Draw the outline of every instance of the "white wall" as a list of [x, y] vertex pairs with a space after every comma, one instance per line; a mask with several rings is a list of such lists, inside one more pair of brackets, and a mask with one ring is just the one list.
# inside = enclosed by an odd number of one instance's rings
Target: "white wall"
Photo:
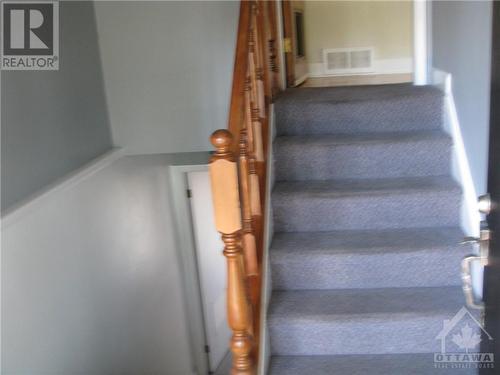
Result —
[[[73, 186], [68, 187], [42, 200], [30, 210], [9, 218], [2, 223], [2, 374], [98, 375], [103, 374], [158, 374], [187, 375], [192, 370], [178, 256], [174, 239], [174, 218], [171, 213], [167, 165], [174, 163], [192, 163], [190, 155], [181, 155], [185, 160], [169, 155], [124, 157]], [[207, 154], [195, 154], [194, 163], [206, 163]]]
[[239, 9], [239, 1], [140, 1], [120, 1], [100, 2], [96, 4], [96, 15], [106, 93], [114, 143], [132, 154], [197, 151], [210, 150], [209, 136], [215, 129], [227, 127], [227, 120]]
[[432, 49], [433, 67], [452, 75], [452, 89], [461, 130], [476, 192], [481, 195], [486, 192], [489, 129], [489, 113], [491, 50], [492, 16], [492, 1], [432, 1]]

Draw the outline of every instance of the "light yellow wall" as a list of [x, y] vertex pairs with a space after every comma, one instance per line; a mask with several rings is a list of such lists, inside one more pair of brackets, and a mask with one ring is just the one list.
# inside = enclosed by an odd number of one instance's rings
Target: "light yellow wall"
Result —
[[412, 58], [412, 1], [382, 1], [372, 0], [370, 1], [305, 1], [305, 33], [306, 55], [308, 63], [322, 63], [322, 48], [375, 47], [374, 59], [383, 59]]

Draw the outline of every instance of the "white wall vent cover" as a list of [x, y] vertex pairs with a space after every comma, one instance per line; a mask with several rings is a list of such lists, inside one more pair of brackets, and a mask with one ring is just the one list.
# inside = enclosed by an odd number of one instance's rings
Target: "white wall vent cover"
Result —
[[373, 61], [373, 47], [368, 47], [366, 48], [354, 48], [332, 49], [323, 49], [323, 57], [324, 73], [329, 74], [369, 73], [374, 72]]

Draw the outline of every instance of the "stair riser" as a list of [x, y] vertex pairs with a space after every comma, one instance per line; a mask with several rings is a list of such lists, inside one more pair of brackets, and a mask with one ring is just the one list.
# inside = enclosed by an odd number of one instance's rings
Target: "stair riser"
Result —
[[435, 339], [443, 327], [443, 320], [451, 317], [445, 314], [437, 314], [426, 317], [415, 317], [409, 316], [405, 318], [395, 316], [390, 319], [380, 319], [374, 318], [363, 320], [355, 320], [351, 317], [344, 317], [335, 321], [323, 322], [302, 320], [278, 322], [271, 320], [269, 325], [272, 355], [327, 355], [358, 354], [421, 353], [431, 353], [440, 351], [440, 342]]
[[440, 129], [442, 122], [442, 111], [443, 101], [442, 97], [431, 96], [419, 99], [418, 106], [413, 98], [404, 98], [389, 100], [334, 103], [326, 102], [304, 102], [299, 105], [295, 103], [276, 103], [276, 122], [278, 135], [325, 134], [369, 132], [407, 131]]
[[280, 181], [289, 180], [321, 180], [351, 178], [383, 178], [432, 176], [445, 175], [449, 173], [451, 163], [450, 158], [451, 141], [447, 138], [395, 142], [389, 143], [358, 143], [342, 145], [332, 145], [310, 146], [305, 142], [276, 142], [274, 146], [276, 169], [276, 179]]
[[274, 216], [274, 229], [278, 232], [291, 232], [324, 231], [354, 229], [376, 229], [409, 228], [440, 226], [454, 226], [459, 225], [459, 211], [461, 196], [459, 192], [452, 190], [447, 191], [411, 192], [404, 194], [364, 195], [332, 197], [309, 194], [285, 193], [273, 194], [272, 200]]
[[459, 256], [465, 256], [469, 248], [461, 248], [455, 247], [447, 249], [434, 249], [411, 252], [366, 253], [362, 254], [318, 254], [305, 249], [299, 253], [292, 255], [286, 252], [270, 252], [273, 288], [281, 290], [292, 289], [338, 289], [361, 288], [410, 287], [455, 286], [461, 285]]

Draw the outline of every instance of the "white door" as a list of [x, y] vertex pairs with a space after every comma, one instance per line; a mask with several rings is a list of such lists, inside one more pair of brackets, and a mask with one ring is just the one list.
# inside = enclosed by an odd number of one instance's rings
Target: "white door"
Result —
[[210, 371], [214, 371], [223, 359], [228, 350], [231, 332], [226, 323], [226, 262], [223, 253], [223, 243], [219, 234], [216, 230], [213, 215], [210, 180], [208, 171], [188, 172], [188, 185], [191, 192], [191, 207], [197, 258], [200, 277], [202, 299], [205, 327], [209, 348]]

